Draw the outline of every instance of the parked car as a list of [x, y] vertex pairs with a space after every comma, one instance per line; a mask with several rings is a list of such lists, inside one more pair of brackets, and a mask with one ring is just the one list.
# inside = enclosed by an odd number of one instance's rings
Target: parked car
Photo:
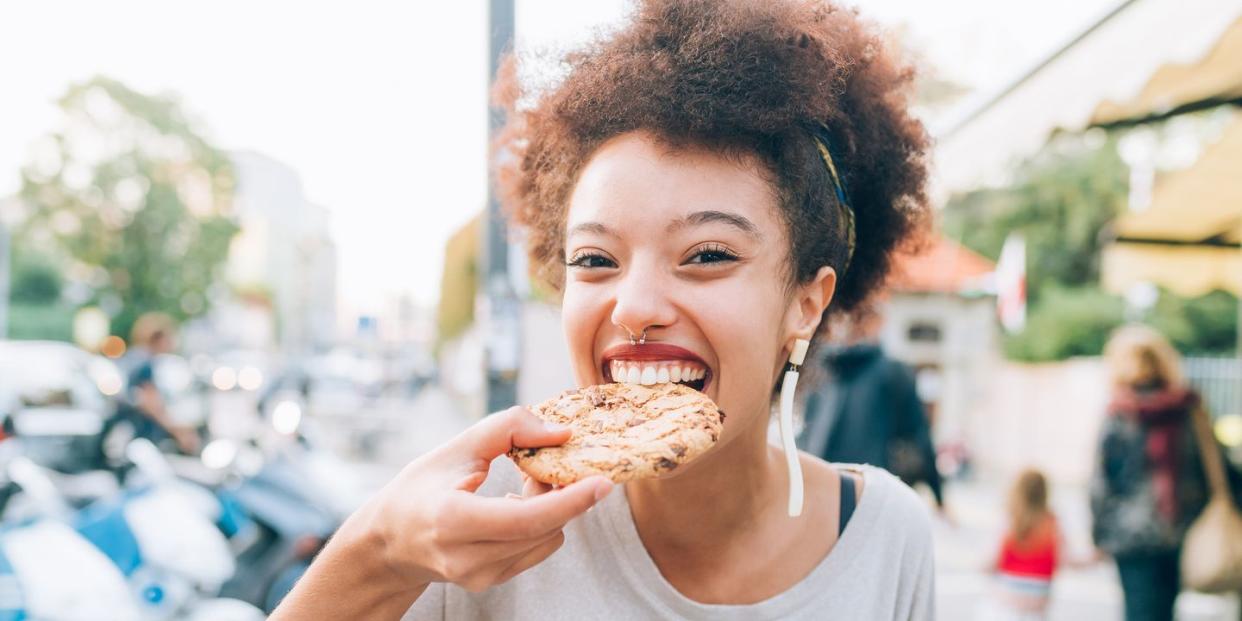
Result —
[[103, 458], [102, 443], [107, 424], [116, 412], [116, 403], [113, 398], [124, 391], [124, 379], [117, 366], [108, 359], [88, 353], [67, 343], [47, 341], [0, 341], [0, 428], [5, 434], [23, 437], [26, 456], [39, 464], [63, 472], [76, 472], [98, 468]]

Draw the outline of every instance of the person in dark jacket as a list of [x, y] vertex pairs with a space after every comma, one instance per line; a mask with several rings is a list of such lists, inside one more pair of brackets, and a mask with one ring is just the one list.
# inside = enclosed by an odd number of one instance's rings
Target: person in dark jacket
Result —
[[1200, 398], [1183, 383], [1178, 354], [1162, 335], [1146, 326], [1135, 325], [1122, 327], [1110, 338], [1105, 352], [1113, 393], [1102, 429], [1090, 494], [1095, 546], [1115, 559], [1125, 600], [1125, 620], [1173, 620], [1175, 600], [1180, 590], [1179, 560], [1181, 545], [1189, 526], [1208, 501], [1208, 488], [1191, 419]]
[[911, 486], [922, 481], [928, 485], [940, 509], [944, 508], [940, 474], [937, 469], [929, 422], [918, 394], [914, 372], [909, 366], [886, 355], [877, 340], [880, 317], [876, 315], [855, 326], [849, 344], [828, 347], [817, 356], [827, 377], [807, 396], [801, 446], [807, 452], [834, 463], [869, 464], [887, 469]]

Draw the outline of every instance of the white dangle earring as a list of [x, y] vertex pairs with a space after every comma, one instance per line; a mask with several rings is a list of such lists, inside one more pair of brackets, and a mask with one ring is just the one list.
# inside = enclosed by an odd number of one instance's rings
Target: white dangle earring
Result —
[[796, 339], [783, 378], [779, 401], [779, 421], [780, 433], [789, 476], [788, 515], [796, 518], [802, 513], [804, 493], [803, 474], [800, 466], [793, 428], [793, 404], [797, 381], [799, 377], [799, 367], [803, 364], [810, 342], [805, 339]]

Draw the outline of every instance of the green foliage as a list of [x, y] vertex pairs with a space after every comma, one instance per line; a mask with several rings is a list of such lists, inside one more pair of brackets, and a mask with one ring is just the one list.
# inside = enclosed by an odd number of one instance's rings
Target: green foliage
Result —
[[1112, 330], [1124, 322], [1124, 304], [1122, 300], [1092, 287], [1064, 288], [1056, 286], [1047, 286], [1039, 302], [1029, 308], [1027, 326], [1022, 332], [1006, 337], [1003, 345], [1006, 356], [1013, 359], [1032, 362], [1058, 360], [1070, 357], [1099, 355]]
[[1079, 287], [1095, 285], [1099, 280], [1099, 258], [1103, 243], [1100, 233], [1124, 208], [1127, 200], [1128, 171], [1117, 152], [1115, 139], [1102, 140], [1096, 135], [1091, 139], [1067, 137], [1057, 140], [1040, 154], [1020, 167], [1011, 187], [977, 191], [953, 197], [943, 212], [943, 228], [946, 234], [971, 249], [994, 260], [998, 259], [1004, 241], [1011, 232], [1021, 232], [1027, 245], [1027, 287], [1030, 301], [1036, 302], [1048, 286]]
[[445, 258], [441, 282], [441, 293], [437, 315], [437, 351], [447, 342], [457, 337], [467, 330], [474, 320], [474, 308], [478, 277], [478, 260], [482, 221], [482, 214], [473, 218], [451, 236], [446, 245]]
[[75, 309], [65, 304], [45, 304], [13, 303], [9, 310], [8, 338], [19, 340], [39, 339], [72, 342], [72, 328]]
[[20, 254], [15, 254], [12, 268], [10, 298], [13, 303], [40, 305], [49, 305], [55, 303], [60, 298], [63, 281], [59, 269], [50, 261], [43, 257], [31, 257]]
[[1196, 354], [1223, 354], [1235, 351], [1237, 344], [1237, 299], [1228, 292], [1216, 291], [1197, 298], [1185, 299], [1164, 291], [1155, 306], [1143, 320], [1166, 335], [1180, 351]]
[[1093, 356], [1101, 354], [1105, 343], [1112, 330], [1128, 320], [1143, 321], [1165, 334], [1180, 351], [1189, 354], [1221, 354], [1233, 352], [1236, 348], [1237, 312], [1237, 299], [1227, 292], [1217, 291], [1197, 298], [1185, 299], [1163, 290], [1156, 305], [1142, 317], [1127, 317], [1124, 301], [1095, 287], [1062, 288], [1054, 285], [1046, 288], [1039, 303], [1030, 306], [1026, 329], [1021, 333], [1005, 336], [1004, 353], [1012, 359], [1034, 362], [1058, 360], [1074, 356]]
[[1100, 257], [1108, 224], [1124, 211], [1128, 192], [1128, 169], [1117, 153], [1116, 137], [1096, 134], [1055, 138], [1044, 151], [1018, 168], [1011, 186], [1001, 189], [986, 189], [952, 197], [943, 213], [943, 232], [979, 253], [997, 260], [1006, 237], [1012, 232], [1022, 233], [1027, 247], [1028, 322], [1023, 333], [1005, 337], [1004, 350], [1008, 357], [1026, 361], [1052, 361], [1074, 356], [1099, 355], [1111, 331], [1127, 319], [1143, 320], [1165, 333], [1178, 348], [1187, 353], [1222, 353], [1236, 348], [1237, 301], [1224, 291], [1188, 300], [1163, 291], [1156, 305], [1145, 317], [1127, 317], [1124, 300], [1099, 289]]
[[113, 80], [101, 77], [71, 87], [58, 103], [65, 117], [64, 127], [36, 144], [36, 155], [23, 170], [20, 198], [32, 210], [23, 232], [51, 238], [94, 291], [94, 300], [113, 313], [113, 333], [127, 334], [134, 319], [145, 311], [161, 311], [183, 320], [208, 310], [208, 293], [237, 228], [229, 214], [235, 181], [228, 157], [203, 139], [176, 99], [139, 93]]

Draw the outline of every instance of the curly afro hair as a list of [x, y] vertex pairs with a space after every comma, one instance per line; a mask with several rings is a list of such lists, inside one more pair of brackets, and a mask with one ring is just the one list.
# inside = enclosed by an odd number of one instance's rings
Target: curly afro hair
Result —
[[[610, 138], [632, 131], [647, 131], [671, 147], [705, 147], [733, 157], [755, 158], [776, 191], [791, 244], [788, 263], [790, 284], [807, 282], [826, 264], [840, 274], [832, 311], [857, 312], [886, 278], [893, 250], [916, 235], [928, 219], [925, 154], [929, 142], [924, 128], [907, 109], [913, 72], [887, 51], [879, 35], [854, 14], [818, 0], [639, 0], [629, 25], [564, 57], [565, 79], [539, 92], [524, 92], [517, 80], [516, 59], [510, 54], [494, 87], [495, 102], [509, 114], [495, 144], [498, 191], [508, 213], [525, 230], [531, 258], [543, 279], [557, 289], [563, 285], [566, 208], [578, 175], [594, 151]], [[856, 249], [850, 259], [834, 187], [812, 137], [816, 127], [826, 134], [855, 219]]]

